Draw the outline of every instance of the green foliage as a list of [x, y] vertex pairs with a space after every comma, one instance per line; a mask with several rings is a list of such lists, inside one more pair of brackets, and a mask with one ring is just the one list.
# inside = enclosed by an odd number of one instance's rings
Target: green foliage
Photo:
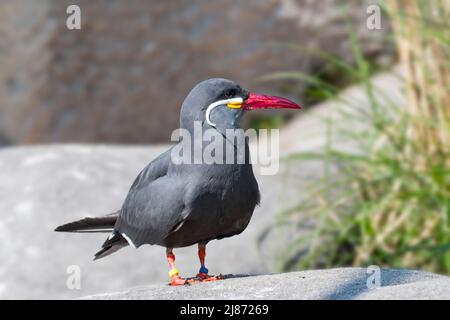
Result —
[[286, 120], [286, 117], [282, 115], [277, 115], [273, 116], [263, 116], [255, 117], [250, 123], [249, 127], [256, 129], [256, 130], [261, 129], [270, 129], [279, 128], [283, 125]]
[[[379, 101], [387, 95], [374, 86], [371, 80], [372, 71], [370, 63], [365, 59], [354, 34], [349, 27], [356, 64], [352, 65], [329, 55], [328, 61], [347, 76], [363, 84], [371, 107], [363, 109], [353, 101], [340, 101], [349, 107], [341, 113], [347, 120], [366, 121], [368, 130], [354, 133], [351, 128], [341, 128], [328, 121], [330, 139], [323, 152], [295, 154], [286, 161], [322, 160], [324, 164], [323, 180], [313, 182], [308, 195], [309, 200], [281, 213], [282, 219], [295, 221], [300, 224], [314, 220], [314, 230], [309, 233], [302, 233], [287, 250], [288, 259], [282, 264], [282, 269], [376, 265], [392, 267], [417, 268], [438, 272], [450, 273], [450, 118], [449, 105], [450, 71], [449, 66], [450, 40], [447, 20], [449, 9], [445, 4], [442, 8], [436, 2], [410, 1], [406, 5], [400, 0], [398, 6], [391, 4], [387, 7], [396, 28], [400, 61], [407, 70], [418, 70], [422, 72], [409, 72], [403, 80], [406, 88], [407, 105], [401, 106], [388, 102], [388, 113]], [[296, 73], [270, 75], [269, 79], [294, 78], [311, 83], [321, 96], [331, 99], [338, 99], [336, 86], [319, 78]], [[338, 149], [330, 142], [336, 134], [352, 140], [359, 148], [359, 152], [351, 152]]]

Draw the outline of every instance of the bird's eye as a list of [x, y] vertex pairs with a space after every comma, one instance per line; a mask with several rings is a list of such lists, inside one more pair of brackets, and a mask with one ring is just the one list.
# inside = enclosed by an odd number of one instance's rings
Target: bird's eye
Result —
[[231, 90], [226, 90], [223, 95], [224, 97], [228, 99], [234, 97], [236, 95], [236, 91], [233, 89], [229, 89]]

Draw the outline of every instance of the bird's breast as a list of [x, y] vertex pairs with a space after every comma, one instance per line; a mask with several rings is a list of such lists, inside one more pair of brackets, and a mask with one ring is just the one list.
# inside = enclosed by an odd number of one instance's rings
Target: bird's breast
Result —
[[198, 167], [183, 178], [186, 182], [186, 207], [189, 213], [182, 226], [165, 240], [165, 245], [177, 247], [188, 246], [198, 242], [224, 238], [241, 233], [247, 226], [252, 216], [255, 207], [259, 201], [259, 192], [257, 183], [250, 165], [212, 165], [205, 167]]

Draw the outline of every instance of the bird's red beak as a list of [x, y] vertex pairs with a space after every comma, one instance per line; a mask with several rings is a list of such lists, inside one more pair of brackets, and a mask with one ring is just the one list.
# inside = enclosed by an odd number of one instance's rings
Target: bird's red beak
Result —
[[271, 108], [282, 108], [297, 109], [301, 109], [301, 106], [295, 103], [290, 100], [280, 97], [274, 96], [263, 95], [252, 93], [250, 93], [248, 98], [244, 101], [243, 106], [244, 110], [264, 109]]

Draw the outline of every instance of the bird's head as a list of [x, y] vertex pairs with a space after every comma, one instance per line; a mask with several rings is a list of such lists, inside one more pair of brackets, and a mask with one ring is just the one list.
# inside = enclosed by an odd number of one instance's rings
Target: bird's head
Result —
[[244, 112], [250, 110], [270, 108], [282, 108], [301, 109], [299, 105], [287, 99], [279, 97], [257, 94], [249, 92], [233, 81], [225, 79], [216, 78], [206, 80], [201, 82], [194, 87], [188, 95], [183, 103], [181, 111], [180, 120], [181, 127], [190, 130], [192, 129], [194, 121], [201, 121], [205, 127], [213, 127], [219, 129], [237, 129], [240, 125], [240, 120]]

